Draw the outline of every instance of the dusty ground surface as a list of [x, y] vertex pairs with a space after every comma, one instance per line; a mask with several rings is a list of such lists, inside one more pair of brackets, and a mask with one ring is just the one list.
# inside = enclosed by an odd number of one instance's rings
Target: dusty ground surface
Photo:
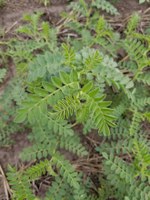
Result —
[[17, 167], [17, 166], [21, 164], [19, 160], [19, 152], [21, 152], [21, 150], [25, 147], [30, 145], [30, 143], [27, 138], [27, 134], [25, 133], [17, 133], [12, 136], [12, 140], [14, 141], [14, 144], [8, 147], [1, 147], [0, 150], [0, 164], [5, 171], [7, 168], [8, 163], [10, 163], [15, 166]]
[[120, 0], [122, 1], [118, 1], [115, 5], [115, 6], [119, 11], [121, 15], [126, 16], [127, 16], [132, 13], [136, 11], [145, 11], [150, 5], [150, 4], [140, 4], [139, 5], [138, 0]]
[[20, 21], [23, 15], [28, 13], [32, 13], [37, 11], [46, 12], [52, 16], [57, 17], [59, 13], [63, 11], [65, 8], [66, 4], [66, 0], [52, 0], [50, 6], [46, 7], [38, 2], [38, 4], [36, 0], [8, 0], [6, 4], [3, 8], [0, 8], [0, 24], [1, 28], [6, 29], [8, 29], [12, 27], [13, 26], [17, 25]]
[[[36, 11], [41, 11], [47, 13], [49, 17], [49, 20], [54, 20], [58, 18], [59, 13], [65, 10], [67, 5], [66, 0], [52, 0], [52, 4], [46, 8], [46, 7], [36, 2], [39, 0], [7, 0], [7, 1], [6, 5], [2, 8], [0, 8], [0, 29], [2, 29], [6, 31], [7, 32], [11, 31], [16, 28], [19, 24], [23, 15], [24, 14], [28, 13], [32, 13]], [[8, 146], [10, 147], [0, 148], [0, 165], [5, 172], [8, 164], [8, 163], [16, 166], [21, 165], [21, 163], [19, 159], [19, 152], [25, 147], [29, 146], [30, 143], [27, 139], [27, 134], [25, 133], [19, 133], [14, 136], [15, 141], [14, 145]], [[146, 4], [139, 5], [138, 0], [120, 0], [115, 6], [117, 7], [120, 13], [120, 16], [113, 18], [109, 18], [111, 23], [115, 26], [122, 27], [122, 20], [126, 19], [132, 12], [136, 11], [143, 12], [143, 14], [146, 10], [145, 16], [150, 10], [150, 5]], [[0, 173], [0, 200], [4, 200], [3, 195], [4, 191], [3, 184], [1, 177], [1, 171]], [[41, 187], [41, 191], [38, 195], [42, 196], [44, 192], [47, 187], [44, 184], [39, 187]], [[93, 139], [93, 135], [86, 140], [92, 143]], [[145, 22], [150, 23], [149, 17]]]
[[[26, 13], [32, 13], [36, 11], [39, 11], [46, 12], [52, 16], [56, 16], [65, 9], [67, 4], [67, 0], [51, 0], [51, 5], [47, 7], [38, 3], [40, 0], [7, 0], [7, 2], [5, 6], [1, 8], [0, 9], [0, 27], [3, 28], [11, 28], [11, 26], [18, 24], [21, 19], [22, 15]], [[149, 6], [150, 8], [150, 4], [144, 4], [140, 5], [138, 2], [138, 0], [119, 0], [115, 5], [117, 9], [118, 9], [121, 16], [125, 17], [129, 15], [133, 12], [138, 11], [145, 11]]]

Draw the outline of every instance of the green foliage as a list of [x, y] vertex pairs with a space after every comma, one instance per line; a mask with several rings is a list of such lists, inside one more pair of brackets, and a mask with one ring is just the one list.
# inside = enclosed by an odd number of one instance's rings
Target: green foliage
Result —
[[141, 19], [138, 13], [134, 13], [131, 17], [127, 25], [127, 31], [126, 29], [127, 34], [133, 34], [136, 30], [139, 23]]
[[[71, 194], [73, 195], [73, 199], [84, 199], [81, 197], [87, 197], [87, 195], [85, 191], [80, 191], [81, 187], [81, 180], [82, 182], [81, 176], [77, 173], [73, 167], [69, 162], [69, 161], [65, 160], [64, 157], [57, 152], [52, 157], [50, 161], [46, 160], [40, 162], [26, 170], [18, 172], [14, 168], [10, 167], [9, 166], [9, 171], [7, 175], [13, 190], [13, 199], [21, 199], [19, 200], [28, 199], [33, 199], [37, 198], [31, 193], [31, 188], [30, 183], [33, 181], [38, 179], [43, 175], [47, 173], [55, 177], [55, 180], [50, 188], [47, 193], [46, 196], [48, 195], [48, 200], [50, 197], [54, 199], [58, 198], [59, 199], [64, 198], [64, 196], [68, 197], [69, 196], [71, 199]], [[52, 168], [52, 166], [54, 166], [58, 169], [60, 174], [56, 174]], [[71, 189], [70, 193], [68, 194], [68, 189]], [[19, 187], [17, 187], [17, 186], [19, 182]]]
[[149, 148], [149, 144], [146, 143], [146, 141], [140, 141], [142, 140], [138, 141], [136, 139], [133, 143], [134, 146], [133, 151], [135, 155], [135, 165], [137, 168], [137, 175], [141, 175], [143, 179], [146, 175], [146, 177], [150, 178], [149, 168], [150, 164], [150, 159]]
[[[16, 34], [20, 34], [20, 38], [19, 40], [15, 38], [12, 39], [7, 42], [7, 50], [5, 53], [6, 56], [8, 56], [12, 57], [17, 69], [17, 73], [21, 76], [26, 76], [27, 70], [28, 72], [28, 66], [30, 69], [30, 65], [27, 65], [34, 60], [35, 53], [36, 55], [39, 50], [41, 53], [47, 51], [57, 51], [57, 30], [54, 28], [50, 26], [48, 22], [41, 22], [42, 13], [39, 13], [39, 12], [32, 15], [25, 15], [23, 18], [23, 24], [25, 24], [21, 26], [16, 30]], [[45, 59], [47, 58], [42, 58]]]
[[36, 78], [43, 78], [48, 72], [49, 74], [50, 75], [54, 75], [58, 73], [61, 69], [61, 67], [63, 63], [63, 59], [62, 55], [58, 52], [57, 52], [53, 54], [49, 52], [45, 52], [44, 55], [40, 55], [36, 58], [34, 58], [32, 62], [28, 65], [29, 72], [28, 79], [30, 81], [34, 81], [38, 79]]
[[52, 174], [50, 173], [55, 174], [50, 167], [49, 162], [48, 160], [43, 160], [45, 161], [39, 161], [41, 162], [37, 164], [32, 166], [33, 167], [28, 168], [25, 172], [25, 177], [26, 175], [29, 179], [30, 180], [35, 180], [39, 178], [41, 176], [45, 174], [46, 174], [47, 170], [50, 174]]
[[29, 180], [27, 176], [23, 176], [22, 173], [17, 172], [15, 168], [9, 167], [8, 178], [9, 182], [12, 187], [13, 191], [13, 199], [21, 199], [19, 200], [27, 199], [31, 200], [35, 199], [35, 197], [32, 193], [32, 191], [29, 184]]
[[[12, 191], [13, 199], [36, 199], [35, 191], [32, 187], [33, 180], [40, 181], [41, 176], [46, 174], [51, 177], [52, 181], [46, 194], [45, 199], [78, 200], [101, 200], [113, 199], [122, 200], [148, 200], [150, 195], [149, 190], [150, 176], [149, 171], [150, 163], [148, 133], [143, 127], [145, 120], [149, 121], [149, 106], [150, 102], [149, 91], [149, 66], [150, 62], [149, 55], [149, 38], [145, 35], [138, 32], [138, 26], [140, 19], [139, 14], [134, 14], [129, 21], [123, 35], [120, 35], [114, 31], [104, 18], [99, 16], [96, 10], [100, 8], [112, 14], [116, 14], [116, 11], [108, 1], [93, 1], [88, 4], [83, 0], [70, 4], [73, 9], [69, 15], [64, 14], [63, 24], [53, 29], [47, 22], [41, 22], [41, 18], [42, 14], [37, 13], [31, 16], [26, 16], [24, 25], [18, 29], [18, 33], [25, 35], [28, 39], [18, 41], [14, 39], [9, 42], [5, 53], [6, 57], [11, 56], [17, 66], [17, 76], [12, 86], [2, 98], [2, 109], [4, 114], [8, 110], [7, 114], [4, 115], [0, 113], [2, 128], [0, 138], [1, 144], [6, 144], [9, 136], [7, 122], [10, 121], [10, 129], [15, 125], [17, 131], [24, 127], [28, 127], [30, 132], [28, 138], [32, 144], [21, 152], [20, 158], [24, 161], [33, 161], [33, 164], [24, 170], [17, 170], [10, 167], [8, 174], [8, 178]], [[86, 162], [92, 158], [94, 152], [92, 147], [95, 146], [102, 162], [101, 166], [102, 170], [98, 173], [99, 181], [94, 185], [92, 180], [93, 174], [87, 177], [87, 174], [77, 172], [77, 167], [72, 160], [82, 157]], [[101, 145], [89, 145], [87, 141], [90, 137], [89, 133], [94, 129]], [[74, 35], [62, 35], [61, 28]], [[62, 154], [67, 152], [68, 157]], [[121, 51], [123, 55], [117, 53]], [[16, 81], [19, 77], [21, 81]], [[3, 99], [7, 99], [4, 103]], [[16, 113], [14, 120], [14, 112]], [[6, 134], [2, 131], [6, 130]]]
[[140, 5], [141, 4], [146, 2], [150, 2], [149, 0], [139, 0]]
[[35, 165], [24, 171], [17, 172], [16, 169], [9, 166], [8, 172], [7, 174], [10, 185], [12, 185], [13, 192], [12, 194], [14, 199], [18, 200], [18, 199], [22, 200], [27, 199], [36, 199], [36, 196], [32, 194], [31, 183], [31, 182], [36, 180], [40, 178], [43, 175], [47, 173], [54, 176], [56, 175], [51, 166], [49, 161], [47, 160], [43, 160], [45, 161], [41, 161]]
[[100, 9], [106, 11], [106, 12], [112, 14], [110, 15], [115, 15], [119, 14], [117, 10], [109, 1], [105, 0], [95, 0], [92, 2], [92, 6], [98, 8], [96, 9]]
[[40, 0], [40, 2], [46, 6], [50, 4], [50, 0]]
[[139, 82], [143, 82], [145, 84], [150, 85], [150, 76], [149, 72], [145, 74], [146, 73], [144, 73], [138, 76], [137, 81]]
[[65, 197], [67, 199], [71, 197], [71, 196], [70, 192], [68, 192], [70, 188], [69, 186], [61, 177], [57, 176], [55, 180], [52, 184], [52, 185], [49, 189], [46, 194], [46, 196], [45, 200], [53, 199], [54, 200], [60, 200], [64, 198]]
[[97, 151], [103, 155], [104, 159], [104, 164], [105, 174], [107, 178], [107, 183], [110, 187], [114, 187], [115, 193], [113, 193], [117, 199], [134, 199], [135, 196], [137, 200], [138, 199], [148, 199], [150, 194], [145, 191], [149, 191], [149, 174], [148, 169], [150, 165], [149, 160], [149, 143], [147, 140], [147, 133], [141, 132], [141, 128], [140, 124], [143, 119], [141, 114], [135, 110], [134, 112], [131, 123], [126, 121], [122, 119], [118, 122], [117, 127], [111, 129], [111, 133], [107, 141], [97, 148]]
[[[6, 85], [5, 92], [4, 90], [0, 96], [0, 146], [10, 145], [8, 144], [12, 143], [11, 134], [17, 133], [21, 129], [23, 132], [24, 128], [15, 123], [13, 119], [14, 119], [14, 113], [15, 113], [18, 106], [25, 96], [24, 90], [22, 86], [22, 81], [17, 79], [12, 81], [11, 81], [7, 87]], [[14, 105], [14, 101], [16, 105], [15, 107]]]
[[79, 176], [78, 177], [77, 172], [75, 172], [71, 164], [60, 155], [58, 154], [56, 154], [52, 157], [51, 162], [53, 163], [57, 166], [56, 167], [60, 168], [60, 173], [69, 185], [75, 189], [80, 189], [80, 184], [79, 186], [80, 181]]
[[137, 133], [140, 127], [140, 123], [142, 119], [141, 118], [141, 114], [136, 111], [134, 111], [132, 122], [130, 127], [129, 132], [131, 136]]
[[112, 15], [116, 15], [119, 14], [116, 8], [107, 0], [96, 0], [90, 1], [90, 4], [88, 5], [85, 0], [80, 0], [80, 1], [76, 3], [76, 2], [71, 3], [70, 6], [70, 7], [74, 9], [74, 11], [80, 12], [81, 13], [87, 17], [89, 16], [89, 12], [88, 7], [93, 8], [100, 9], [107, 12], [108, 13]]
[[0, 8], [4, 6], [5, 6], [6, 2], [6, 0], [0, 0]]
[[136, 62], [138, 69], [141, 70], [148, 65], [149, 61], [149, 58], [147, 57], [148, 49], [146, 49], [144, 45], [141, 41], [134, 39], [129, 39], [124, 42], [124, 47], [126, 51], [127, 51], [129, 56], [132, 61]]
[[6, 74], [7, 70], [4, 68], [2, 69], [0, 69], [0, 82], [1, 84]]
[[[106, 159], [105, 161], [105, 165], [110, 167], [111, 171], [117, 175], [120, 179], [124, 180], [125, 183], [129, 183], [132, 184], [134, 176], [134, 169], [131, 167], [126, 165], [124, 161], [123, 160], [118, 158], [119, 157], [115, 157], [115, 159], [110, 153], [110, 155], [109, 157], [106, 153], [102, 153], [104, 158]], [[111, 180], [113, 185], [114, 180]]]

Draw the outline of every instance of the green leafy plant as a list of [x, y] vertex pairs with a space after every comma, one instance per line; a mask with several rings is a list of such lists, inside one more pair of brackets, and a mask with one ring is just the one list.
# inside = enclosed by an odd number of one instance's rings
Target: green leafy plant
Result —
[[[38, 12], [30, 16], [31, 15], [25, 15], [23, 18], [24, 25], [19, 27], [16, 31], [16, 34], [20, 34], [20, 40], [14, 38], [10, 40], [6, 43], [7, 47], [7, 51], [5, 52], [6, 56], [8, 56], [12, 57], [17, 69], [17, 71], [20, 76], [25, 75], [28, 69], [28, 63], [33, 60], [35, 54], [39, 51], [43, 51], [43, 52], [48, 50], [52, 51], [57, 50], [57, 31], [55, 28], [51, 27], [50, 26], [48, 22], [40, 22], [42, 14]], [[27, 39], [23, 39], [25, 34]]]
[[0, 8], [4, 6], [5, 6], [6, 2], [5, 0], [0, 0]]
[[46, 7], [49, 3], [50, 4], [51, 1], [49, 0], [40, 0], [40, 2], [44, 4]]
[[[18, 79], [17, 79], [10, 81], [9, 85], [6, 86], [5, 91], [3, 91], [0, 97], [0, 146], [3, 146], [8, 145], [11, 143], [12, 143], [11, 135], [17, 132], [21, 129], [23, 130], [23, 127], [17, 126], [19, 125], [14, 122], [14, 116], [17, 108], [22, 100], [24, 99], [25, 95], [24, 90], [22, 87], [22, 81]], [[14, 104], [15, 101], [15, 106]]]
[[112, 15], [115, 15], [119, 14], [116, 8], [107, 0], [93, 0], [89, 2], [89, 4], [84, 0], [80, 0], [77, 2], [72, 2], [70, 5], [70, 6], [74, 11], [77, 10], [75, 11], [80, 12], [85, 15], [86, 15], [86, 17], [90, 16], [91, 11], [93, 11], [90, 9], [94, 9], [94, 8], [103, 10]]
[[[103, 17], [99, 17], [97, 12], [91, 16], [91, 10], [98, 5], [98, 1], [92, 1], [94, 7], [90, 7], [85, 1], [82, 0], [74, 4], [74, 10], [70, 15], [64, 14], [63, 23], [54, 29], [46, 23], [40, 23], [40, 14], [26, 17], [27, 24], [18, 29], [19, 33], [24, 34], [29, 37], [26, 44], [34, 48], [27, 48], [22, 54], [19, 50], [24, 41], [12, 41], [16, 45], [9, 44], [9, 48], [5, 55], [14, 56], [14, 62], [20, 64], [17, 66], [18, 74], [22, 69], [22, 62], [25, 69], [20, 83], [17, 84], [22, 95], [18, 97], [15, 93], [17, 89], [12, 90], [16, 104], [17, 113], [12, 123], [21, 123], [22, 126], [30, 128], [29, 139], [32, 145], [26, 148], [22, 151], [20, 156], [23, 161], [34, 161], [33, 165], [24, 170], [18, 170], [10, 166], [7, 174], [12, 190], [12, 199], [37, 199], [32, 187], [32, 183], [36, 180], [40, 180], [41, 176], [46, 174], [52, 178], [52, 183], [49, 187], [44, 199], [89, 200], [109, 199], [126, 200], [149, 200], [150, 194], [150, 177], [149, 170], [150, 164], [148, 131], [143, 129], [143, 123], [147, 123], [149, 119], [149, 107], [150, 103], [149, 90], [149, 66], [150, 60], [148, 55], [150, 42], [148, 35], [141, 34], [137, 30], [140, 19], [139, 15], [135, 14], [130, 19], [124, 32], [123, 36], [113, 30]], [[93, 129], [95, 129], [100, 145], [95, 145], [96, 154], [101, 158], [102, 168], [97, 175], [99, 179], [97, 188], [92, 181], [92, 177], [85, 178], [84, 171], [80, 172], [72, 162], [63, 155], [62, 150], [85, 160], [91, 156], [89, 147], [83, 141]], [[61, 29], [69, 31], [73, 35], [62, 35], [64, 43], [62, 43], [58, 40]], [[78, 125], [82, 126], [81, 133], [78, 133]], [[121, 49], [123, 52], [123, 57], [117, 52]], [[34, 50], [40, 50], [40, 52], [35, 53]], [[95, 192], [91, 192], [93, 188]]]
[[141, 4], [146, 2], [150, 2], [149, 0], [139, 0], [140, 5]]
[[4, 68], [2, 69], [0, 69], [0, 82], [1, 84], [6, 74], [7, 70]]
[[100, 9], [106, 11], [108, 13], [113, 14], [111, 15], [115, 15], [119, 14], [117, 10], [109, 1], [103, 0], [97, 0], [93, 1], [91, 5], [94, 7], [97, 7], [95, 8]]

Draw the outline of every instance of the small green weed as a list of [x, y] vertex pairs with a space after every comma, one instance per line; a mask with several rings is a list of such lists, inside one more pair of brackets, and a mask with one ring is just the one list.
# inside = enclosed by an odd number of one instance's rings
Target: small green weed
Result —
[[0, 8], [4, 7], [6, 3], [6, 0], [0, 0]]

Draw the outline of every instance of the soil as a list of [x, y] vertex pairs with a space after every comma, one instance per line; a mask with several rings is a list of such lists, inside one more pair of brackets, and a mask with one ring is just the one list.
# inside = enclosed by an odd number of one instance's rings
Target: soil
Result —
[[40, 4], [39, 2], [37, 3], [38, 0], [8, 0], [4, 7], [2, 8], [0, 8], [0, 27], [4, 29], [7, 29], [18, 24], [24, 14], [33, 13], [39, 11], [44, 12], [42, 13], [46, 12], [52, 15], [53, 16], [58, 16], [59, 13], [63, 11], [66, 6], [66, 0], [52, 0], [50, 6], [46, 7], [45, 6]]
[[116, 4], [115, 5], [115, 6], [119, 11], [120, 14], [125, 17], [128, 16], [134, 12], [139, 11], [143, 12], [144, 11], [150, 6], [150, 4], [146, 3], [148, 4], [140, 4], [139, 5], [138, 0], [121, 0]]
[[[45, 13], [49, 16], [49, 20], [56, 20], [61, 12], [65, 10], [67, 4], [66, 0], [52, 0], [50, 6], [46, 7], [36, 2], [39, 0], [7, 0], [7, 1], [6, 5], [2, 8], [0, 8], [0, 29], [4, 30], [6, 33], [12, 31], [19, 25], [23, 15], [28, 13], [32, 13], [37, 11], [41, 11]], [[30, 145], [29, 141], [27, 139], [27, 133], [17, 133], [19, 134], [15, 134], [14, 138], [15, 142], [14, 144], [8, 147], [2, 148], [0, 148], [0, 165], [5, 172], [7, 168], [8, 163], [17, 167], [22, 165], [21, 161], [19, 159], [19, 154], [22, 149]], [[149, 8], [149, 4], [145, 4], [139, 5], [138, 0], [119, 0], [115, 5], [119, 11], [120, 12], [120, 16], [114, 18], [114, 21], [118, 19], [122, 20], [127, 17], [132, 13], [136, 11], [143, 12]], [[1, 176], [0, 177], [0, 200], [2, 200], [2, 196], [4, 192], [4, 189], [2, 185]], [[43, 185], [41, 186], [41, 190], [39, 193], [40, 197], [41, 195], [42, 197], [46, 187], [47, 186]], [[95, 134], [90, 133], [88, 140], [91, 142], [92, 141]], [[110, 20], [113, 20], [112, 16]], [[119, 23], [121, 24], [120, 20]]]
[[[4, 7], [0, 8], [0, 28], [4, 29], [8, 29], [17, 25], [20, 21], [23, 15], [28, 13], [32, 13], [38, 11], [40, 11], [44, 13], [46, 12], [47, 13], [53, 17], [58, 17], [59, 13], [60, 13], [64, 10], [65, 10], [67, 4], [67, 0], [51, 0], [51, 5], [47, 7], [36, 2], [41, 0], [7, 0], [7, 2]], [[115, 2], [115, 6], [118, 10], [121, 16], [125, 17], [136, 11], [145, 11], [150, 5], [148, 4], [149, 3], [140, 5], [138, 2], [138, 0], [121, 0], [116, 3]]]
[[17, 133], [15, 134], [14, 134], [12, 138], [13, 144], [13, 145], [6, 147], [4, 147], [0, 148], [0, 164], [2, 167], [4, 171], [6, 171], [8, 166], [8, 163], [16, 167], [20, 166], [21, 164], [21, 162], [19, 158], [19, 151], [20, 153], [22, 149], [30, 145], [30, 143], [28, 139], [27, 138], [27, 133]]

